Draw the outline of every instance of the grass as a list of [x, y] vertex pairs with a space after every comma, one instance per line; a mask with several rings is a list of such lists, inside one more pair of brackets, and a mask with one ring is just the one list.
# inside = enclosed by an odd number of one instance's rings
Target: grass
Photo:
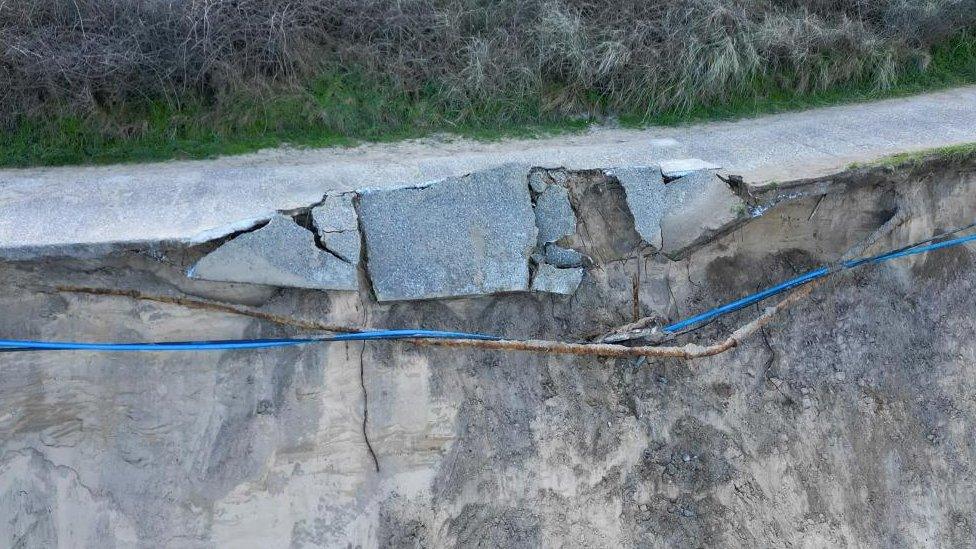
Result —
[[952, 161], [965, 161], [976, 157], [976, 143], [966, 143], [962, 144], [921, 150], [891, 155], [866, 163], [855, 163], [850, 165], [848, 169], [871, 168], [877, 167], [892, 168], [917, 167], [923, 165], [927, 160], [936, 159], [942, 159]]
[[194, 97], [176, 102], [151, 101], [81, 116], [50, 109], [43, 115], [22, 116], [0, 139], [0, 166], [17, 167], [40, 165], [92, 164], [202, 158], [242, 153], [283, 145], [298, 147], [348, 146], [363, 142], [384, 142], [445, 133], [458, 136], [486, 140], [508, 137], [524, 137], [581, 131], [611, 114], [625, 127], [684, 124], [707, 120], [732, 119], [806, 108], [893, 97], [976, 83], [976, 36], [967, 32], [932, 48], [931, 59], [925, 68], [911, 67], [899, 71], [884, 88], [874, 80], [855, 80], [813, 92], [799, 92], [782, 82], [792, 82], [790, 75], [769, 75], [755, 78], [723, 100], [697, 104], [689, 108], [656, 110], [639, 103], [612, 110], [597, 93], [588, 98], [584, 111], [594, 115], [571, 116], [546, 107], [547, 98], [560, 93], [558, 87], [534, 94], [503, 94], [474, 101], [454, 101], [449, 92], [432, 83], [408, 93], [390, 81], [366, 77], [355, 71], [325, 73], [298, 89], [266, 99], [243, 95], [223, 100], [219, 106]]
[[436, 101], [434, 95], [402, 93], [391, 85], [366, 81], [354, 74], [324, 75], [298, 93], [278, 97], [270, 101], [245, 96], [228, 102], [218, 110], [202, 102], [189, 102], [177, 107], [157, 101], [131, 111], [114, 113], [110, 116], [82, 117], [58, 114], [22, 120], [13, 131], [0, 137], [0, 166], [19, 167], [38, 165], [97, 164], [175, 159], [196, 159], [253, 152], [259, 149], [284, 145], [299, 147], [351, 146], [363, 142], [387, 142], [444, 133], [484, 140], [506, 137], [529, 137], [583, 130], [591, 122], [547, 115], [539, 108], [524, 103], [508, 112], [502, 102], [483, 102], [474, 109], [452, 112]]
[[879, 87], [875, 82], [868, 80], [857, 80], [814, 92], [798, 93], [788, 88], [758, 79], [748, 88], [741, 91], [728, 101], [720, 103], [700, 105], [684, 111], [672, 111], [646, 116], [624, 115], [620, 121], [627, 127], [641, 127], [649, 124], [664, 125], [678, 125], [713, 120], [725, 120], [751, 117], [760, 115], [899, 97], [951, 88], [976, 83], [976, 35], [966, 32], [932, 48], [931, 59], [925, 68], [914, 67], [902, 70], [889, 87]]

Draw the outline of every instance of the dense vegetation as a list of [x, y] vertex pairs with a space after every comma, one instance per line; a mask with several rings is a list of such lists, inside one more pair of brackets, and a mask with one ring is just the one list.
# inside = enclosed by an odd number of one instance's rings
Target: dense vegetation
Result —
[[577, 128], [612, 115], [626, 124], [666, 123], [735, 115], [914, 91], [976, 81], [976, 0], [61, 0], [0, 0], [0, 165], [96, 162], [234, 153], [277, 144], [318, 145], [401, 138], [443, 132], [482, 136]]

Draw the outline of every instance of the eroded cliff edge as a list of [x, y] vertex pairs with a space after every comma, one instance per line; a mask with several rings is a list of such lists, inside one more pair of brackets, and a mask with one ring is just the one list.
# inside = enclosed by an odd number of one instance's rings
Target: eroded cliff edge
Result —
[[[0, 353], [0, 515], [10, 544], [76, 543], [91, 546], [282, 546], [586, 545], [590, 546], [973, 545], [974, 394], [976, 351], [972, 251], [956, 248], [838, 276], [734, 350], [702, 360], [614, 360], [410, 346], [406, 343], [333, 344], [300, 349], [184, 355]], [[478, 331], [514, 338], [586, 340], [642, 316], [682, 317], [835, 260], [899, 212], [906, 219], [875, 245], [880, 251], [970, 223], [976, 218], [974, 162], [932, 160], [900, 169], [866, 168], [819, 180], [761, 189], [710, 187], [716, 193], [696, 192], [683, 216], [635, 214], [633, 183], [622, 170], [526, 170], [527, 186], [520, 205], [503, 211], [515, 229], [494, 235], [518, 246], [476, 249], [444, 245], [467, 276], [454, 279], [427, 273], [438, 285], [397, 287], [406, 277], [391, 275], [381, 292], [370, 250], [401, 250], [420, 233], [395, 224], [371, 243], [363, 213], [392, 219], [414, 196], [364, 208], [362, 195], [349, 200], [365, 238], [349, 242], [340, 235], [352, 229], [342, 196], [316, 205], [340, 211], [316, 225], [315, 210], [282, 212], [280, 229], [307, 244], [295, 257], [334, 266], [346, 287], [332, 291], [193, 279], [185, 273], [226, 246], [274, 225], [270, 223], [202, 246], [148, 245], [92, 259], [49, 258], [5, 263], [2, 332], [12, 338], [137, 341], [280, 336], [296, 333], [268, 321], [150, 301], [58, 291], [67, 287], [109, 288], [244, 304], [273, 314], [337, 324]], [[582, 274], [572, 292], [532, 286], [545, 267]], [[723, 318], [688, 338], [712, 342], [758, 314], [754, 310]], [[410, 218], [455, 238], [462, 226]], [[278, 275], [296, 262], [260, 263]], [[564, 189], [576, 225], [571, 232], [560, 190]], [[305, 273], [286, 272], [288, 282], [306, 280]], [[730, 197], [726, 209], [716, 208], [714, 196]], [[494, 295], [462, 297], [486, 288]]]

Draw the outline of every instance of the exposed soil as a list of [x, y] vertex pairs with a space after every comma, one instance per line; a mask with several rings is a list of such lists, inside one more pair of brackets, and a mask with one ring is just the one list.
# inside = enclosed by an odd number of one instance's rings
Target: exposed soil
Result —
[[[739, 347], [720, 356], [698, 360], [614, 360], [410, 346], [406, 343], [337, 344], [261, 351], [187, 354], [0, 353], [0, 539], [7, 546], [300, 546], [883, 547], [970, 547], [976, 544], [976, 478], [976, 316], [974, 253], [962, 246], [837, 275]], [[790, 189], [765, 191], [796, 196], [675, 263], [634, 248], [625, 218], [588, 224], [591, 266], [577, 295], [567, 298], [527, 294], [380, 305], [364, 294], [288, 290], [187, 280], [181, 271], [201, 250], [131, 250], [92, 260], [65, 259], [0, 264], [7, 290], [0, 297], [0, 331], [5, 337], [90, 340], [171, 340], [282, 336], [296, 332], [253, 318], [118, 297], [58, 293], [57, 284], [138, 289], [148, 293], [195, 296], [258, 306], [268, 312], [341, 324], [481, 331], [514, 338], [582, 339], [634, 320], [634, 314], [681, 318], [836, 259], [900, 210], [908, 219], [868, 251], [884, 251], [976, 220], [976, 171], [971, 163], [932, 162], [910, 170], [864, 170]], [[759, 313], [751, 309], [721, 319], [689, 337], [701, 343], [716, 341]], [[378, 473], [364, 439], [364, 391], [369, 400], [365, 431], [377, 459]]]

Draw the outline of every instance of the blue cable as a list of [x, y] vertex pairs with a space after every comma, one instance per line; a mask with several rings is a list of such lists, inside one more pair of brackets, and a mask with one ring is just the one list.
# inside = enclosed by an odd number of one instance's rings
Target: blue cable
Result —
[[425, 330], [411, 330], [382, 330], [353, 333], [317, 338], [293, 338], [271, 339], [205, 341], [142, 343], [88, 343], [11, 340], [0, 340], [0, 349], [7, 350], [77, 350], [122, 352], [145, 351], [195, 351], [275, 348], [325, 342], [383, 340], [408, 339], [454, 339], [497, 340], [501, 338], [484, 334]]
[[837, 268], [823, 267], [806, 273], [767, 289], [664, 327], [662, 331], [669, 334], [673, 334], [694, 326], [710, 321], [720, 316], [737, 311], [783, 292], [803, 285], [838, 271], [851, 269], [868, 264], [878, 264], [890, 260], [955, 246], [970, 242], [976, 241], [976, 234], [922, 246], [906, 248], [866, 258], [845, 261]]

